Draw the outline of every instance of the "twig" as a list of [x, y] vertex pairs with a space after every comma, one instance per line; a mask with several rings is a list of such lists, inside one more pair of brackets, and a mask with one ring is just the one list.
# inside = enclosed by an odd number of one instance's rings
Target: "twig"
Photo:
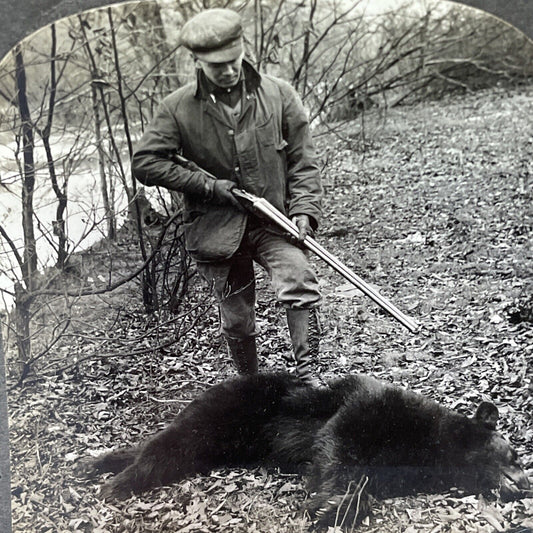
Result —
[[351, 495], [349, 502], [345, 509], [342, 519], [339, 524], [339, 516], [342, 508], [351, 490], [352, 483], [351, 480], [346, 491], [340, 503], [337, 508], [335, 524], [337, 526], [343, 527], [353, 503], [355, 497], [357, 496], [357, 502], [354, 516], [351, 527], [351, 531], [353, 532], [359, 511], [361, 495], [368, 482], [368, 476], [362, 476]]
[[[58, 370], [59, 371], [66, 371], [86, 361], [93, 359], [100, 359], [102, 360], [117, 357], [129, 357], [141, 355], [151, 352], [157, 351], [171, 346], [175, 344], [179, 341], [181, 336], [186, 334], [196, 326], [203, 313], [199, 313], [194, 319], [188, 328], [184, 332], [180, 332], [181, 335], [152, 347], [136, 350], [126, 353], [121, 352], [102, 354], [96, 354], [94, 353], [77, 360], [70, 364]], [[55, 364], [52, 361], [50, 364], [43, 368], [43, 373], [50, 369]], [[198, 304], [192, 311], [198, 308], [202, 304]]]
[[112, 284], [109, 284], [104, 288], [89, 290], [70, 291], [58, 292], [60, 291], [43, 290], [32, 293], [32, 296], [37, 297], [46, 295], [79, 297], [84, 296], [104, 294], [105, 293], [110, 292], [130, 281], [143, 272], [159, 251], [159, 247], [163, 241], [165, 234], [169, 227], [175, 220], [181, 216], [181, 212], [176, 212], [164, 225], [155, 247], [150, 255], [138, 269], [128, 276], [119, 280]]
[[149, 396], [150, 399], [155, 402], [160, 403], [189, 403], [192, 401], [189, 399], [159, 399], [155, 397], [151, 396]]
[[19, 253], [17, 248], [12, 240], [7, 233], [2, 225], [0, 223], [0, 233], [4, 238], [7, 242], [13, 253], [14, 254], [18, 264], [22, 269], [23, 261], [23, 260]]
[[[71, 318], [69, 317], [65, 322], [63, 326], [62, 331], [58, 334], [53, 339], [46, 348], [37, 355], [32, 358], [25, 363], [28, 365], [30, 365], [44, 356], [50, 351], [53, 347], [63, 336], [66, 331], [69, 327], [71, 323]], [[56, 331], [60, 324], [57, 324], [54, 328], [53, 335], [54, 335]]]
[[355, 525], [357, 517], [359, 513], [360, 505], [360, 501], [362, 493], [366, 486], [368, 482], [368, 476], [363, 476], [360, 481], [359, 484], [364, 478], [364, 480], [359, 491], [358, 490], [357, 501], [356, 510], [354, 519], [351, 530], [353, 532], [355, 528]]

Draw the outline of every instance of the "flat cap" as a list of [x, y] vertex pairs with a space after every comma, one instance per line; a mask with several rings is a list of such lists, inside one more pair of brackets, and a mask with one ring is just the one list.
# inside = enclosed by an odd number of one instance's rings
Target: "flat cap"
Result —
[[240, 15], [231, 9], [216, 8], [203, 11], [191, 18], [183, 27], [180, 34], [180, 43], [201, 60], [209, 62], [226, 62], [235, 60], [243, 51], [242, 39], [243, 29]]

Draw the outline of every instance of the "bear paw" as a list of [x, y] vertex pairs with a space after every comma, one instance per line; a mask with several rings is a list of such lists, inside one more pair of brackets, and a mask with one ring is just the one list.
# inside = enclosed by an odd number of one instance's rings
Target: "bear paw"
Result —
[[108, 499], [125, 500], [132, 496], [134, 492], [130, 478], [121, 474], [119, 474], [101, 486], [99, 497], [102, 499]]
[[95, 462], [93, 457], [85, 457], [78, 459], [74, 466], [73, 471], [74, 475], [79, 478], [89, 479], [93, 479], [97, 477], [100, 473], [99, 469], [95, 466]]

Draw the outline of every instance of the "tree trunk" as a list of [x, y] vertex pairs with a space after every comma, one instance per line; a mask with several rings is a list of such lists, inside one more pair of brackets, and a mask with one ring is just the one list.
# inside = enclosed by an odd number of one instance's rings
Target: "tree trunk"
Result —
[[52, 186], [58, 202], [56, 210], [56, 219], [53, 223], [53, 232], [58, 238], [57, 258], [56, 267], [63, 270], [67, 257], [67, 241], [65, 215], [68, 200], [66, 195], [67, 177], [65, 177], [62, 187], [59, 185], [55, 168], [55, 164], [51, 148], [50, 137], [53, 122], [58, 80], [56, 74], [56, 62], [57, 42], [56, 29], [53, 23], [50, 28], [51, 32], [50, 73], [50, 93], [46, 124], [43, 129], [35, 128], [42, 139], [46, 154], [48, 168]]
[[28, 291], [19, 283], [15, 283], [15, 320], [16, 340], [18, 355], [18, 374], [21, 382], [27, 373], [27, 363], [30, 359], [31, 353], [30, 317], [32, 298]]
[[91, 94], [93, 106], [95, 129], [95, 137], [97, 146], [100, 181], [101, 191], [107, 225], [107, 237], [111, 240], [115, 240], [116, 236], [116, 225], [114, 211], [109, 199], [107, 180], [105, 166], [105, 154], [102, 143], [101, 122], [97, 91], [94, 81], [91, 86]]
[[24, 243], [24, 259], [22, 267], [22, 274], [27, 290], [31, 291], [34, 286], [37, 269], [37, 260], [36, 245], [33, 222], [33, 198], [35, 182], [34, 143], [33, 129], [27, 97], [26, 86], [26, 76], [21, 46], [15, 48], [17, 102], [22, 124], [23, 150], [23, 159], [22, 216]]
[[26, 76], [21, 45], [18, 45], [15, 50], [17, 102], [20, 114], [23, 142], [22, 208], [22, 218], [24, 242], [24, 248], [22, 260], [20, 266], [25, 287], [20, 283], [15, 284], [15, 299], [16, 333], [19, 363], [22, 377], [31, 353], [30, 318], [31, 293], [35, 286], [37, 270], [37, 260], [36, 245], [33, 222], [33, 199], [35, 180], [34, 147], [33, 126], [31, 119], [26, 90]]

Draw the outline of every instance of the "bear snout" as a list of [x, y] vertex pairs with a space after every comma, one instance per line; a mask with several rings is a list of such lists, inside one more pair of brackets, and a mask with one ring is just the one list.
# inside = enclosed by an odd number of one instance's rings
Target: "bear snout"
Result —
[[524, 471], [520, 466], [514, 465], [501, 468], [500, 483], [500, 498], [504, 501], [511, 501], [519, 499], [531, 494], [531, 485], [529, 480]]

